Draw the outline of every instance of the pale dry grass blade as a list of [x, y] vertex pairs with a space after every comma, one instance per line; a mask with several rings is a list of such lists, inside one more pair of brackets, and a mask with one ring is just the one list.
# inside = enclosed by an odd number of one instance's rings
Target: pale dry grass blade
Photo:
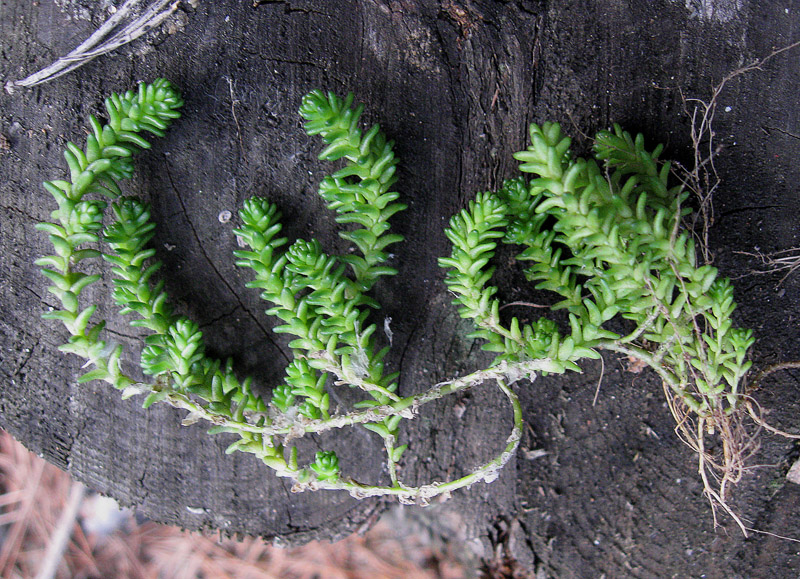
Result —
[[79, 483], [72, 483], [66, 506], [50, 539], [44, 558], [36, 576], [37, 579], [51, 579], [55, 576], [57, 568], [62, 558], [70, 538], [77, 519], [79, 510], [86, 491], [85, 487]]
[[[148, 6], [142, 13], [136, 16], [135, 12], [142, 0], [127, 0], [112, 16], [91, 35], [72, 51], [44, 68], [23, 79], [6, 83], [6, 91], [12, 93], [15, 88], [34, 86], [54, 79], [80, 67], [98, 56], [108, 53], [135, 40], [147, 32], [159, 27], [165, 19], [177, 10], [180, 0], [157, 0]], [[131, 14], [135, 18], [123, 27], [123, 23]]]

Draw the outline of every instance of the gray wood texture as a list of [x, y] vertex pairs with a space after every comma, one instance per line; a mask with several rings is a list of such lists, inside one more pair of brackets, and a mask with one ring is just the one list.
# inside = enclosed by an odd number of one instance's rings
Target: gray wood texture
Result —
[[[32, 260], [49, 251], [45, 238], [32, 227], [54, 208], [40, 182], [65, 173], [61, 151], [68, 139], [83, 144], [87, 115], [102, 113], [102, 97], [163, 75], [181, 87], [186, 103], [183, 118], [139, 160], [137, 176], [125, 188], [150, 200], [159, 229], [154, 241], [170, 293], [179, 310], [199, 320], [215, 356], [233, 356], [241, 372], [253, 374], [265, 391], [280, 377], [287, 349], [232, 259], [235, 221], [220, 223], [220, 211], [234, 212], [249, 195], [267, 195], [281, 206], [289, 238], [317, 236], [332, 250], [342, 249], [333, 220], [315, 194], [317, 181], [331, 168], [316, 160], [320, 143], [304, 135], [295, 109], [310, 88], [356, 93], [368, 122], [378, 122], [395, 142], [401, 162], [398, 186], [410, 208], [395, 220], [406, 242], [393, 248], [400, 275], [376, 287], [395, 338], [388, 364], [404, 372], [399, 389], [409, 393], [477, 367], [488, 358], [465, 336], [469, 329], [452, 308], [435, 259], [450, 252], [442, 227], [477, 191], [496, 187], [516, 170], [511, 154], [525, 146], [529, 121], [560, 120], [582, 151], [589, 135], [615, 121], [667, 146], [667, 156], [689, 162], [691, 141], [682, 97], [706, 98], [724, 74], [799, 39], [800, 5], [796, 0], [423, 1], [419, 0], [263, 1], [222, 0], [185, 4], [166, 26], [129, 46], [41, 87], [0, 94], [0, 426], [79, 480], [156, 520], [189, 528], [216, 528], [294, 544], [316, 538], [335, 539], [369, 524], [385, 505], [376, 501], [357, 502], [339, 493], [295, 493], [249, 456], [223, 454], [228, 438], [207, 436], [202, 424], [181, 428], [181, 413], [159, 405], [146, 411], [101, 383], [76, 384], [80, 362], [55, 350], [65, 332], [38, 316], [52, 301]], [[596, 406], [592, 405], [601, 365], [586, 363], [584, 374], [541, 379], [519, 387], [528, 426], [519, 455], [492, 485], [478, 485], [422, 513], [434, 527], [452, 527], [487, 560], [500, 551], [525, 569], [554, 577], [796, 577], [800, 570], [796, 545], [764, 534], [745, 541], [731, 521], [720, 513], [718, 530], [702, 493], [694, 456], [677, 438], [658, 383], [648, 372], [626, 373], [623, 361], [608, 356]], [[721, 97], [716, 123], [720, 177], [711, 242], [718, 267], [735, 279], [740, 323], [756, 331], [755, 365], [797, 358], [800, 276], [753, 275], [759, 260], [737, 252], [779, 251], [798, 245], [800, 51], [790, 51], [731, 83]], [[501, 395], [484, 386], [429, 409], [404, 430], [410, 446], [402, 474], [419, 481], [457, 475], [463, 466], [491, 456], [505, 437], [512, 421]], [[108, 16], [100, 2], [11, 0], [0, 3], [0, 84], [23, 77], [72, 49]], [[799, 488], [783, 478], [796, 453], [791, 441], [766, 436], [752, 464], [773, 465], [749, 471], [732, 500], [753, 528], [800, 538]], [[800, 400], [796, 375], [782, 372], [757, 394], [775, 426], [797, 429]], [[332, 441], [350, 471], [370, 480], [381, 476], [376, 440], [356, 429]], [[531, 299], [533, 295], [513, 270], [499, 277], [504, 300]], [[134, 347], [136, 332], [114, 319], [109, 339]], [[113, 309], [108, 284], [92, 291], [102, 314]]]

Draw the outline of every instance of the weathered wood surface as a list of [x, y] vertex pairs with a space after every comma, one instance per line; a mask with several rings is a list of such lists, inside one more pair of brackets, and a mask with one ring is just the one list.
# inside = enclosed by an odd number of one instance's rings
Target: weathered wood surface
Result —
[[[527, 123], [554, 119], [579, 139], [616, 121], [666, 144], [669, 156], [689, 160], [689, 125], [680, 96], [708, 98], [712, 86], [728, 72], [799, 38], [800, 6], [796, 1], [703, 0], [490, 1], [355, 0], [334, 2], [225, 0], [185, 6], [162, 31], [39, 88], [0, 94], [0, 248], [0, 414], [0, 426], [80, 480], [157, 520], [190, 528], [213, 527], [292, 542], [341, 536], [367, 524], [383, 505], [329, 493], [295, 495], [251, 457], [222, 454], [228, 439], [208, 437], [202, 425], [180, 428], [181, 414], [163, 406], [145, 411], [102, 384], [76, 385], [79, 363], [55, 350], [64, 333], [38, 315], [52, 301], [32, 261], [49, 249], [33, 225], [52, 211], [52, 201], [39, 184], [64, 172], [61, 150], [67, 139], [82, 141], [86, 116], [100, 112], [103, 95], [161, 75], [170, 78], [184, 91], [185, 117], [139, 161], [138, 177], [126, 188], [149, 198], [160, 226], [155, 242], [169, 289], [180, 309], [199, 320], [215, 355], [234, 357], [239, 367], [267, 386], [280, 376], [286, 343], [270, 332], [263, 305], [231, 261], [234, 221], [220, 223], [220, 211], [235, 212], [248, 195], [267, 195], [280, 204], [289, 236], [316, 236], [339, 248], [332, 219], [313, 192], [327, 167], [315, 160], [320, 144], [304, 135], [296, 111], [301, 95], [313, 88], [356, 93], [370, 122], [379, 122], [398, 145], [400, 188], [410, 209], [397, 218], [397, 228], [408, 240], [394, 252], [400, 275], [376, 288], [393, 329], [395, 348], [388, 362], [403, 371], [403, 393], [474, 368], [484, 359], [454, 312], [434, 259], [449, 252], [442, 226], [476, 191], [494, 187], [515, 171], [511, 154], [525, 145]], [[494, 484], [477, 486], [430, 510], [431, 518], [458, 528], [477, 551], [490, 558], [498, 544], [524, 567], [555, 577], [797, 576], [800, 566], [796, 545], [762, 534], [746, 541], [724, 514], [716, 531], [690, 451], [677, 439], [658, 384], [648, 373], [625, 373], [619, 360], [608, 357], [596, 406], [592, 402], [601, 367], [587, 363], [585, 374], [542, 379], [521, 388], [528, 428], [519, 454]], [[798, 245], [800, 53], [794, 51], [731, 83], [721, 99], [716, 122], [721, 178], [711, 239], [717, 265], [736, 279], [741, 323], [756, 329], [755, 364], [797, 358], [800, 277], [752, 276], [758, 260], [736, 252], [775, 251]], [[486, 387], [441, 403], [408, 426], [411, 449], [403, 473], [412, 479], [451, 476], [497, 449], [511, 425], [502, 397]], [[73, 48], [107, 16], [100, 3], [13, 0], [0, 3], [0, 84], [23, 77]], [[737, 489], [734, 503], [752, 527], [781, 535], [800, 536], [799, 487], [783, 481], [795, 452], [788, 441], [768, 436], [752, 463], [775, 465], [749, 472]], [[796, 377], [784, 372], [758, 395], [774, 424], [796, 429], [800, 398]], [[377, 443], [356, 430], [336, 444], [355, 473], [377, 478]], [[517, 277], [503, 277], [504, 298], [531, 297]], [[111, 339], [130, 344], [135, 332], [115, 321]], [[107, 286], [95, 291], [104, 312], [112, 307]]]

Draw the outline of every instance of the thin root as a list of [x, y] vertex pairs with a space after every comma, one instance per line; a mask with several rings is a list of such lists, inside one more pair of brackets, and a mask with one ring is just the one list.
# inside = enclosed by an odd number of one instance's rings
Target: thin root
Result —
[[761, 408], [755, 400], [750, 399], [744, 404], [750, 416], [758, 426], [770, 432], [787, 438], [796, 440], [800, 439], [800, 434], [793, 434], [779, 429], [768, 424], [762, 417]]
[[[685, 404], [678, 395], [665, 385], [664, 389], [670, 410], [676, 423], [675, 431], [681, 440], [695, 452], [698, 458], [698, 471], [702, 480], [705, 494], [711, 504], [714, 527], [718, 526], [717, 509], [721, 507], [734, 521], [739, 527], [744, 535], [748, 536], [748, 528], [737, 513], [732, 509], [727, 500], [731, 487], [740, 481], [746, 468], [745, 463], [758, 450], [758, 431], [752, 434], [747, 433], [742, 420], [747, 404], [732, 411], [715, 410], [708, 415], [694, 418]], [[706, 439], [711, 436], [722, 445], [721, 451], [713, 454], [706, 448]], [[759, 427], [765, 427], [762, 421], [755, 421]]]

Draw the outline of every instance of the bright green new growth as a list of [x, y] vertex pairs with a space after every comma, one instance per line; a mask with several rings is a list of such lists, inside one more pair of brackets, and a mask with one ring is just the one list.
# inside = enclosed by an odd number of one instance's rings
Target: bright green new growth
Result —
[[[49, 291], [59, 299], [63, 309], [45, 313], [43, 317], [62, 321], [71, 335], [69, 342], [61, 347], [62, 351], [74, 353], [90, 361], [96, 368], [81, 377], [80, 382], [102, 378], [118, 388], [127, 388], [134, 382], [120, 373], [119, 364], [121, 347], [111, 348], [98, 338], [105, 322], [93, 325], [89, 323], [96, 306], [80, 309], [78, 298], [86, 287], [100, 279], [100, 275], [87, 275], [76, 268], [84, 259], [100, 257], [100, 252], [87, 245], [98, 243], [106, 201], [88, 196], [97, 196], [115, 199], [121, 194], [117, 181], [131, 176], [133, 169], [130, 157], [136, 150], [150, 148], [149, 143], [138, 133], [146, 131], [161, 137], [172, 120], [180, 116], [177, 110], [184, 103], [167, 81], [160, 79], [150, 85], [140, 85], [138, 93], [129, 91], [123, 95], [114, 94], [105, 101], [110, 122], [103, 126], [92, 115], [90, 119], [91, 131], [84, 151], [69, 142], [64, 154], [70, 170], [70, 179], [45, 182], [44, 186], [55, 198], [59, 208], [51, 214], [56, 223], [39, 223], [36, 228], [48, 233], [56, 254], [38, 259], [36, 263], [53, 283]], [[119, 247], [139, 268], [149, 255], [142, 254], [142, 246], [134, 242]], [[145, 238], [151, 229], [144, 222], [136, 223], [137, 217], [132, 215], [129, 227]], [[135, 274], [147, 281], [152, 272], [141, 271]], [[163, 312], [153, 312], [154, 316], [163, 317]]]
[[[727, 278], [718, 278], [716, 267], [697, 265], [694, 244], [689, 233], [681, 227], [681, 219], [691, 211], [682, 205], [688, 194], [679, 186], [669, 188], [670, 163], [657, 160], [663, 147], [647, 152], [641, 134], [635, 140], [616, 125], [613, 132], [600, 131], [594, 146], [597, 161], [572, 157], [569, 152], [570, 139], [562, 135], [559, 124], [530, 125], [531, 146], [516, 155], [522, 172], [535, 176], [529, 183], [523, 177], [506, 181], [500, 191], [481, 194], [452, 221], [446, 233], [454, 245], [453, 256], [439, 260], [449, 271], [446, 282], [455, 295], [462, 317], [473, 318], [478, 329], [473, 335], [486, 340], [485, 349], [498, 353], [497, 359], [512, 363], [530, 359], [549, 358], [561, 370], [577, 370], [580, 358], [597, 358], [599, 348], [623, 352], [650, 365], [688, 408], [706, 420], [737, 409], [742, 401], [741, 380], [751, 363], [744, 359], [753, 340], [752, 331], [732, 327], [733, 290]], [[568, 311], [569, 332], [562, 335], [555, 323], [545, 317], [523, 327], [515, 316], [505, 326], [500, 319], [496, 288], [487, 285], [493, 269], [487, 265], [499, 240], [522, 248], [516, 259], [529, 263], [524, 273], [537, 289], [553, 292], [561, 298], [549, 309]], [[629, 333], [623, 336], [603, 326], [617, 316], [630, 320]]]
[[[511, 179], [496, 193], [482, 193], [451, 221], [446, 233], [454, 246], [452, 257], [440, 259], [462, 315], [476, 321], [476, 334], [497, 357], [491, 367], [405, 397], [398, 393], [398, 373], [386, 373], [383, 361], [389, 348], [378, 349], [369, 313], [380, 306], [368, 293], [380, 277], [395, 274], [385, 249], [403, 238], [390, 232], [390, 218], [405, 207], [393, 189], [397, 162], [392, 147], [377, 125], [362, 133], [359, 123], [362, 107], [352, 108], [353, 95], [343, 99], [315, 91], [304, 97], [300, 109], [308, 135], [319, 135], [327, 145], [319, 158], [344, 165], [320, 183], [319, 194], [347, 229], [339, 234], [358, 251], [337, 256], [327, 254], [316, 239], [290, 241], [282, 237], [279, 208], [264, 198], [248, 199], [240, 212], [241, 226], [234, 231], [243, 249], [235, 252], [236, 264], [253, 270], [252, 286], [270, 306], [266, 313], [282, 321], [275, 332], [289, 334], [292, 357], [282, 383], [273, 386], [269, 401], [253, 392], [251, 379], [237, 380], [231, 363], [208, 358], [198, 324], [172, 311], [162, 282], [152, 281], [160, 265], [147, 245], [155, 233], [148, 206], [134, 197], [123, 197], [118, 182], [132, 174], [131, 154], [149, 146], [141, 131], [161, 136], [184, 103], [169, 82], [161, 79], [105, 101], [110, 121], [104, 126], [93, 117], [85, 151], [69, 142], [66, 153], [71, 179], [43, 184], [59, 204], [51, 222], [36, 226], [49, 235], [56, 254], [35, 261], [53, 284], [49, 289], [62, 305], [43, 317], [62, 321], [71, 336], [61, 350], [82, 356], [92, 368], [78, 381], [103, 380], [123, 391], [123, 398], [145, 393], [144, 407], [160, 401], [188, 411], [185, 426], [202, 419], [213, 424], [210, 433], [232, 433], [239, 437], [226, 451], [250, 452], [281, 476], [293, 480], [295, 490], [339, 489], [358, 497], [392, 495], [405, 502], [427, 503], [431, 498], [481, 481], [492, 482], [516, 450], [522, 431], [522, 410], [510, 384], [523, 376], [577, 369], [581, 358], [597, 358], [603, 348], [636, 357], [655, 368], [672, 393], [699, 417], [699, 441], [704, 428], [719, 425], [738, 408], [751, 333], [731, 327], [732, 287], [710, 266], [696, 266], [692, 239], [680, 228], [685, 192], [667, 186], [670, 164], [658, 162], [659, 148], [651, 153], [618, 128], [597, 135], [596, 161], [572, 158], [558, 124], [531, 125], [532, 146], [516, 155], [533, 180]], [[402, 419], [412, 419], [423, 405], [488, 380], [495, 381], [512, 406], [514, 426], [500, 454], [457, 479], [414, 486], [400, 480], [398, 465], [407, 447], [398, 443]], [[567, 310], [569, 333], [547, 317], [523, 326], [516, 317], [503, 322], [489, 263], [499, 240], [522, 247], [517, 259], [530, 263], [525, 274], [538, 288], [555, 292], [561, 300], [550, 308]], [[106, 321], [90, 323], [97, 306], [81, 307], [81, 292], [101, 277], [81, 272], [84, 260], [101, 258], [110, 264], [116, 305], [146, 334], [140, 362], [146, 381], [138, 381], [121, 371], [121, 348], [100, 339]], [[381, 436], [389, 484], [366, 484], [355, 480], [333, 451], [322, 450], [303, 460], [293, 441], [307, 435], [358, 425]], [[332, 412], [330, 394], [344, 386], [361, 397], [351, 412]], [[626, 336], [604, 327], [615, 316], [629, 320]]]

